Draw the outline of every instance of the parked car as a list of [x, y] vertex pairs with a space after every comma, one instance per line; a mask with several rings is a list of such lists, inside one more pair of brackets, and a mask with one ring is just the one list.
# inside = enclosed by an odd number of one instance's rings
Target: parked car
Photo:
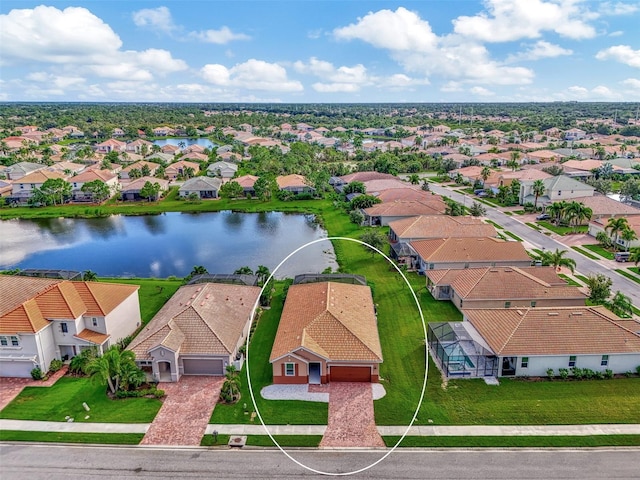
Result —
[[630, 252], [616, 252], [614, 255], [614, 259], [618, 262], [625, 262], [629, 261], [630, 256]]
[[551, 216], [549, 214], [543, 213], [537, 216], [536, 215], [536, 220], [547, 220], [551, 218]]

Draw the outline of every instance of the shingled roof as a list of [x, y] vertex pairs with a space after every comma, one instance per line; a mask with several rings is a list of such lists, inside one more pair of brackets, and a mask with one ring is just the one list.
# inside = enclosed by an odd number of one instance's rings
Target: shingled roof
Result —
[[271, 362], [299, 348], [304, 348], [329, 360], [382, 362], [382, 353], [378, 333], [376, 317], [370, 288], [366, 286], [328, 282], [293, 285], [289, 288], [270, 358]]

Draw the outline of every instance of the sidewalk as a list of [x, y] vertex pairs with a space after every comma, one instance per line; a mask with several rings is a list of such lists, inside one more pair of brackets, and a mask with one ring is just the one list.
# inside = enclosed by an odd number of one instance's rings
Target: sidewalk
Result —
[[[408, 435], [413, 436], [581, 436], [604, 435], [640, 435], [640, 424], [603, 424], [601, 425], [532, 425], [512, 426], [506, 425], [484, 426], [479, 425], [465, 426], [415, 426], [411, 428]], [[0, 419], [0, 430], [13, 430], [51, 432], [86, 433], [146, 433], [150, 424], [89, 423], [42, 422]], [[219, 434], [238, 435], [267, 435], [265, 428], [260, 424], [243, 425], [231, 424], [209, 424], [206, 429], [206, 434], [212, 434], [215, 429]], [[326, 425], [272, 425], [267, 428], [272, 435], [324, 435]], [[404, 434], [407, 426], [377, 426], [379, 433], [384, 436], [399, 436]]]

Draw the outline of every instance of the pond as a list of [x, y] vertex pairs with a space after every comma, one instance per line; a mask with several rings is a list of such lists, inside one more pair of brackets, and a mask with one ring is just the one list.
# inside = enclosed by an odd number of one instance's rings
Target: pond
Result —
[[[170, 212], [158, 215], [134, 216], [116, 215], [104, 218], [84, 219], [67, 219], [63, 218], [27, 220], [19, 219], [1, 221], [0, 226], [0, 269], [22, 268], [78, 270], [91, 270], [102, 276], [166, 277], [170, 276], [185, 277], [195, 265], [202, 265], [211, 273], [230, 273], [245, 265], [254, 270], [261, 264], [273, 270], [286, 256], [299, 247], [313, 240], [327, 237], [326, 231], [316, 224], [313, 216], [277, 212], [247, 213], [223, 212], [187, 213]], [[297, 274], [321, 272], [328, 267], [337, 268], [333, 247], [329, 241], [323, 241], [303, 249], [285, 263], [277, 273], [278, 278], [292, 277]]]
[[210, 149], [216, 145], [216, 144], [206, 138], [167, 138], [153, 141], [153, 144], [157, 145], [161, 147], [167, 145], [180, 146], [184, 143], [185, 147], [193, 145], [198, 145]]

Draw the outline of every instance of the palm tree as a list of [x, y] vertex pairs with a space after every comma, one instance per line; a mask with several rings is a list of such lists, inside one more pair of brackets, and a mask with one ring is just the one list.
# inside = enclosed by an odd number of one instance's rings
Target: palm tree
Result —
[[620, 238], [625, 241], [625, 251], [629, 251], [630, 243], [634, 240], [638, 239], [638, 237], [634, 230], [630, 228], [626, 228], [620, 233]]
[[483, 180], [483, 183], [486, 182], [487, 178], [491, 175], [491, 170], [488, 166], [484, 166], [482, 170], [481, 171], [481, 176]]
[[85, 270], [82, 275], [83, 281], [97, 281], [97, 274], [91, 270]]
[[544, 194], [546, 189], [544, 182], [540, 179], [533, 181], [532, 187], [532, 191], [535, 197], [534, 206], [535, 209], [537, 209], [537, 205], [538, 197]]
[[408, 179], [411, 184], [415, 185], [419, 184], [420, 180], [419, 175], [418, 175], [414, 173], [409, 176]]
[[590, 220], [593, 213], [592, 209], [586, 206], [582, 203], [573, 201], [567, 205], [565, 211], [566, 217], [570, 225], [573, 221], [574, 227], [574, 231], [577, 231], [577, 227], [585, 220]]
[[554, 202], [546, 206], [545, 210], [550, 217], [558, 224], [560, 222], [560, 218], [562, 214], [566, 204], [565, 200], [560, 202]]
[[637, 266], [640, 262], [640, 247], [635, 247], [630, 249], [630, 252], [629, 261], [634, 263]]
[[122, 351], [117, 345], [113, 345], [101, 356], [91, 359], [86, 367], [87, 373], [92, 377], [97, 379], [101, 382], [107, 384], [112, 394], [122, 388], [122, 382], [123, 376], [127, 376], [127, 380], [123, 381], [127, 385], [130, 383], [135, 384], [140, 375], [132, 371], [138, 368], [135, 364], [135, 354], [129, 350]]
[[253, 271], [250, 267], [246, 266], [244, 266], [239, 268], [234, 271], [234, 274], [239, 275], [243, 275], [241, 274], [248, 275], [253, 275]]
[[240, 397], [240, 382], [238, 376], [238, 372], [235, 365], [231, 364], [226, 367], [225, 381], [223, 384], [221, 391], [220, 396], [223, 401], [227, 403], [234, 403], [238, 401]]
[[203, 266], [199, 265], [200, 266], [194, 266], [192, 270], [189, 275], [192, 277], [196, 275], [201, 275], [208, 274], [208, 273], [207, 269]]
[[611, 301], [611, 307], [614, 312], [615, 313], [621, 316], [631, 316], [633, 312], [632, 302], [630, 298], [619, 291], [617, 291]]
[[557, 270], [561, 267], [567, 267], [573, 273], [575, 269], [576, 263], [574, 259], [563, 257], [568, 252], [565, 250], [561, 250], [557, 249], [553, 252], [549, 251], [545, 251], [540, 255], [543, 265], [548, 266], [554, 266]]
[[629, 225], [627, 219], [623, 217], [615, 217], [609, 219], [607, 224], [604, 230], [615, 237], [614, 243], [617, 245], [618, 239], [620, 235], [625, 229], [629, 229]]
[[264, 285], [265, 281], [266, 282], [270, 275], [270, 271], [267, 267], [263, 265], [259, 265], [256, 270], [254, 274], [258, 277], [258, 281], [259, 285]]

